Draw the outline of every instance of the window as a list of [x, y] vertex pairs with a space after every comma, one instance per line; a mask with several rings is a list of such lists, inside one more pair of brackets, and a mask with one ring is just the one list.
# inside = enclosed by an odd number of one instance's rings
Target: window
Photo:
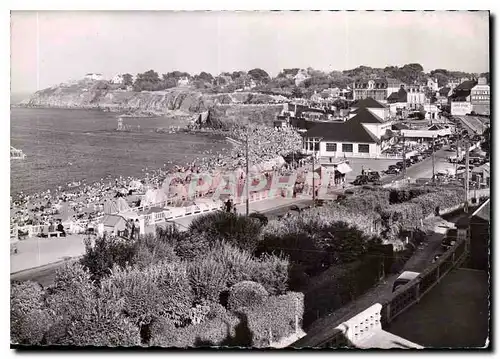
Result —
[[351, 152], [352, 154], [353, 150], [353, 144], [342, 144], [342, 152]]
[[361, 153], [369, 153], [369, 145], [367, 144], [359, 144], [358, 147], [358, 152]]
[[329, 152], [336, 152], [337, 150], [337, 144], [335, 143], [326, 143], [326, 151]]

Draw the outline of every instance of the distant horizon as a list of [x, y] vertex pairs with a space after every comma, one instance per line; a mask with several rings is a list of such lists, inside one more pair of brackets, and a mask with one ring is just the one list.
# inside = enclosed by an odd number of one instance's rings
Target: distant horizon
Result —
[[[30, 91], [30, 90], [13, 91], [12, 88], [10, 94], [11, 96], [32, 94], [38, 91], [46, 89], [64, 83], [75, 81], [83, 80], [86, 74], [93, 72], [86, 72], [79, 78], [71, 79], [50, 85], [44, 88], [37, 90]], [[352, 70], [359, 67], [363, 66], [373, 68], [382, 69], [388, 66], [395, 66], [400, 67], [406, 64], [394, 65], [389, 64], [382, 67], [378, 67], [362, 64], [355, 67], [347, 69], [335, 69], [327, 71], [320, 69], [314, 68], [310, 66], [304, 68], [296, 67], [287, 67], [287, 69], [297, 68], [302, 69], [306, 69], [310, 67], [315, 70], [330, 73], [334, 71], [338, 71], [340, 72]], [[174, 69], [164, 72], [160, 72], [155, 69], [151, 68], [138, 73], [143, 73], [150, 70], [156, 71], [160, 76], [168, 72], [178, 71], [181, 72], [186, 72], [193, 76], [203, 71], [198, 72], [194, 73], [190, 73], [181, 69]], [[449, 72], [461, 72], [479, 75], [483, 73], [490, 73], [489, 68], [487, 71], [475, 72], [468, 72], [463, 70], [457, 69], [443, 69]], [[278, 73], [274, 74], [267, 70], [262, 68], [265, 71], [273, 78], [277, 76], [282, 69]], [[103, 73], [104, 80], [110, 81], [113, 76], [118, 75], [106, 76]], [[427, 74], [431, 71], [437, 69], [430, 69], [428, 70], [421, 64], [424, 68], [423, 72]], [[223, 72], [227, 72], [231, 73], [232, 71], [224, 71], [224, 70], [219, 73], [215, 74], [211, 72], [211, 75], [216, 76]], [[235, 71], [243, 71], [247, 72], [252, 69], [240, 69]], [[134, 76], [138, 74], [126, 71], [121, 74], [129, 73]]]
[[216, 75], [221, 73], [261, 68], [274, 77], [284, 68], [312, 68], [325, 72], [350, 70], [360, 66], [379, 68], [415, 63], [421, 64], [426, 72], [439, 68], [470, 73], [489, 73], [489, 15], [488, 11], [376, 12], [184, 12], [41, 11], [11, 11], [11, 92], [16, 93], [30, 93], [62, 83], [82, 79], [86, 73], [101, 73], [108, 79], [119, 73], [138, 74], [152, 69], [160, 74], [175, 71], [184, 71], [193, 75], [203, 71]]

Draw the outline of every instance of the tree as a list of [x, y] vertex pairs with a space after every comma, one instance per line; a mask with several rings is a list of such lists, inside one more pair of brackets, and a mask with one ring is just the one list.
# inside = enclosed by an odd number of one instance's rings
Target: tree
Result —
[[127, 86], [131, 86], [133, 83], [133, 76], [131, 74], [127, 73], [125, 74], [123, 74], [123, 85]]
[[305, 94], [303, 90], [299, 87], [294, 87], [292, 90], [292, 96], [295, 98], [303, 98]]
[[269, 74], [265, 71], [259, 68], [256, 68], [249, 71], [248, 74], [253, 80], [261, 82], [267, 82], [271, 79], [270, 78]]
[[205, 82], [206, 83], [212, 83], [214, 79], [212, 75], [209, 73], [205, 72], [201, 72], [200, 74], [195, 77], [197, 79]]
[[84, 266], [88, 270], [92, 280], [100, 282], [103, 277], [109, 276], [110, 272], [114, 265], [118, 265], [123, 268], [128, 264], [133, 264], [134, 258], [137, 252], [137, 242], [126, 242], [120, 239], [102, 237], [100, 238], [96, 238], [94, 245], [87, 239], [85, 243], [85, 253], [80, 260], [80, 264]]

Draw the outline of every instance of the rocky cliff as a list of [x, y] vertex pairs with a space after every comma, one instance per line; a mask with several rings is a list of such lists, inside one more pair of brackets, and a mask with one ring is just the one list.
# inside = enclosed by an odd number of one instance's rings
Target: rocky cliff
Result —
[[194, 116], [199, 113], [209, 111], [211, 119], [216, 122], [221, 121], [238, 122], [245, 119], [256, 120], [260, 122], [271, 123], [281, 109], [282, 105], [271, 104], [276, 102], [272, 96], [260, 94], [242, 92], [226, 94], [205, 94], [193, 89], [185, 88], [174, 88], [163, 91], [147, 92], [136, 92], [117, 89], [106, 82], [80, 81], [75, 83], [59, 85], [36, 92], [27, 100], [22, 102], [23, 106], [30, 107], [101, 109], [116, 112], [128, 112], [138, 114], [145, 113], [161, 115], [171, 115], [175, 113], [185, 116], [190, 115]]

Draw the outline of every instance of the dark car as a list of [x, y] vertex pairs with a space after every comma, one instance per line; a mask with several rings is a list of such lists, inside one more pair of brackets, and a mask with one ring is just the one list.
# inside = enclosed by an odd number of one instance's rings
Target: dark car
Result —
[[368, 183], [369, 182], [368, 177], [369, 176], [363, 175], [359, 175], [352, 183], [352, 184], [357, 186], [362, 185], [364, 185]]
[[390, 175], [396, 175], [400, 173], [400, 170], [399, 169], [395, 167], [396, 168], [390, 168], [384, 172], [387, 174]]
[[379, 180], [380, 180], [380, 176], [379, 172], [375, 171], [371, 171], [366, 174], [368, 179], [368, 181], [373, 182]]

